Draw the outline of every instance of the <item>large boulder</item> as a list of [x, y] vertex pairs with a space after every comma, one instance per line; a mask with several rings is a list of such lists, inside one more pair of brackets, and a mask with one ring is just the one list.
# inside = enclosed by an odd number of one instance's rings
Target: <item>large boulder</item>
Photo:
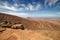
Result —
[[24, 30], [24, 26], [21, 24], [14, 24], [14, 26], [13, 24], [11, 28], [17, 29], [21, 29]]
[[2, 24], [1, 26], [5, 28], [11, 28], [11, 25], [9, 24]]

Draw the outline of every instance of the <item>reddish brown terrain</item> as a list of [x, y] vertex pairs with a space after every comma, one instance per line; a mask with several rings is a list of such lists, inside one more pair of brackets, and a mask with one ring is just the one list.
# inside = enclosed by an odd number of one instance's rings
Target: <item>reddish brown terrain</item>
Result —
[[[0, 13], [0, 40], [60, 40], [60, 24], [59, 20], [55, 20], [54, 18], [54, 20], [46, 19], [27, 19], [15, 16], [7, 14]], [[17, 24], [22, 24], [22, 26], [17, 26], [19, 27], [15, 26], [12, 26]], [[12, 29], [12, 27], [13, 27], [13, 28]]]

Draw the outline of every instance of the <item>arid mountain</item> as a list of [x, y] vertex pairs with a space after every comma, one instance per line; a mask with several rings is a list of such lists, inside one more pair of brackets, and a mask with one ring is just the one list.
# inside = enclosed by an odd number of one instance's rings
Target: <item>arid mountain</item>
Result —
[[6, 20], [13, 24], [15, 23], [19, 23], [24, 24], [22, 25], [26, 28], [24, 29], [39, 29], [36, 24], [36, 26], [34, 25], [38, 22], [34, 21], [33, 21], [26, 19], [19, 17], [11, 15], [0, 13], [0, 19], [2, 20]]
[[[54, 20], [50, 20], [50, 19], [33, 19], [31, 18], [31, 19], [25, 19], [25, 18], [18, 17], [13, 15], [5, 14], [4, 13], [0, 13], [0, 40], [60, 40], [60, 23], [59, 20], [55, 20], [55, 19]], [[13, 29], [13, 28], [7, 26], [10, 26], [11, 24], [16, 27], [17, 25], [16, 25], [16, 22], [18, 25], [23, 25], [23, 26], [21, 26], [21, 27], [24, 27], [24, 30], [21, 30], [21, 29]], [[6, 24], [8, 22], [9, 25], [6, 26]], [[6, 26], [7, 28], [3, 27], [2, 26]], [[2, 24], [3, 24], [3, 25]], [[1, 26], [2, 25], [2, 26]], [[20, 27], [20, 26], [19, 26]]]
[[35, 20], [37, 19], [31, 19], [31, 20], [19, 17], [7, 14], [1, 13], [0, 14], [0, 20], [6, 20], [10, 22], [12, 24], [16, 23], [20, 23], [23, 24], [24, 28], [30, 30], [60, 30], [60, 23], [56, 21], [49, 20], [45, 19]]

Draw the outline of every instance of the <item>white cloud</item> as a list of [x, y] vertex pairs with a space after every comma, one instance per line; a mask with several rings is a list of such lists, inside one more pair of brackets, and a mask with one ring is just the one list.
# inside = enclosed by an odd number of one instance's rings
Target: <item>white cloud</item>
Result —
[[50, 1], [48, 5], [51, 7], [52, 5], [52, 3]]
[[2, 4], [4, 5], [0, 5], [0, 8], [5, 9], [16, 11], [17, 9], [17, 8], [13, 6], [8, 6], [10, 5], [6, 2], [4, 3]]
[[25, 10], [29, 10], [29, 7], [25, 7]]
[[42, 8], [41, 5], [42, 4], [37, 3], [37, 5], [35, 6], [31, 4], [27, 4], [29, 5], [25, 8], [32, 11], [34, 10], [38, 10]]
[[21, 12], [22, 13], [13, 12], [9, 11], [7, 12], [1, 12], [3, 13], [13, 15], [21, 17], [26, 18], [30, 16], [29, 14]]
[[20, 13], [19, 16], [22, 17], [28, 17], [28, 14], [24, 13]]
[[[3, 5], [0, 5], [1, 10], [2, 9], [6, 9], [14, 11], [22, 11], [31, 10], [29, 11], [39, 10], [41, 8], [41, 4], [38, 3], [35, 5], [30, 4], [30, 3], [26, 5], [24, 4], [19, 4], [18, 5], [17, 0], [15, 0], [17, 1], [13, 0], [14, 4], [13, 5], [9, 4], [6, 0], [3, 4], [2, 2]], [[20, 6], [21, 6], [21, 7], [20, 8]]]
[[3, 6], [3, 8], [15, 11], [17, 10], [15, 7], [11, 6], [12, 7], [7, 6]]
[[19, 5], [24, 7], [16, 8], [19, 6], [17, 4], [11, 5], [13, 6], [8, 6], [7, 2], [6, 4], [5, 2], [4, 5], [0, 5], [0, 8], [5, 9], [11, 10], [14, 11], [19, 11], [30, 10], [30, 11], [37, 10], [40, 8], [40, 4], [38, 4], [35, 6], [31, 4], [28, 4], [26, 7], [25, 4], [21, 4]]
[[[38, 3], [37, 4], [34, 2], [31, 4], [30, 3], [26, 5], [24, 4], [18, 4], [18, 1], [20, 0], [13, 0], [14, 4], [15, 5], [10, 5], [7, 1], [1, 4], [3, 4], [2, 6], [0, 3], [0, 8], [5, 9], [11, 10], [14, 11], [23, 11], [28, 10], [32, 11], [36, 10], [43, 9], [43, 8], [42, 4]], [[44, 3], [45, 8], [48, 8], [49, 5], [51, 8], [52, 5], [56, 5], [54, 4], [59, 0], [45, 0], [45, 5]], [[56, 6], [59, 8], [60, 8], [60, 6]], [[36, 4], [36, 5], [32, 5], [32, 4]], [[47, 3], [48, 1], [48, 5]], [[21, 6], [23, 7], [20, 7]]]
[[28, 4], [29, 11], [30, 10], [35, 10], [33, 8], [35, 7], [31, 4]]
[[[52, 7], [50, 6], [55, 5], [56, 2], [60, 0], [45, 0], [45, 6], [47, 9], [47, 5], [48, 6]], [[48, 2], [48, 5], [47, 4]]]
[[16, 10], [19, 11], [30, 10], [31, 11], [38, 10], [42, 8], [41, 5], [42, 4], [38, 4], [35, 6], [31, 4], [28, 4], [27, 6], [24, 4], [20, 4], [20, 6], [23, 6]]
[[36, 8], [36, 10], [43, 8], [42, 7], [42, 5], [41, 4], [37, 4], [35, 8]]
[[58, 0], [51, 0], [51, 2], [55, 4], [57, 1], [60, 1]]

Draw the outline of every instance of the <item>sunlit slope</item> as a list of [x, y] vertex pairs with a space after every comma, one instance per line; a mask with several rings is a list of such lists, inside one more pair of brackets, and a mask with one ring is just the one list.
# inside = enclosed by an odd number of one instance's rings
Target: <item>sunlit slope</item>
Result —
[[40, 20], [31, 20], [19, 17], [11, 15], [5, 14], [0, 13], [0, 17], [1, 17], [5, 18], [2, 20], [7, 20], [12, 23], [19, 22], [21, 22], [23, 25], [25, 29], [32, 30], [60, 30], [60, 23], [56, 21], [48, 20], [44, 19]]

